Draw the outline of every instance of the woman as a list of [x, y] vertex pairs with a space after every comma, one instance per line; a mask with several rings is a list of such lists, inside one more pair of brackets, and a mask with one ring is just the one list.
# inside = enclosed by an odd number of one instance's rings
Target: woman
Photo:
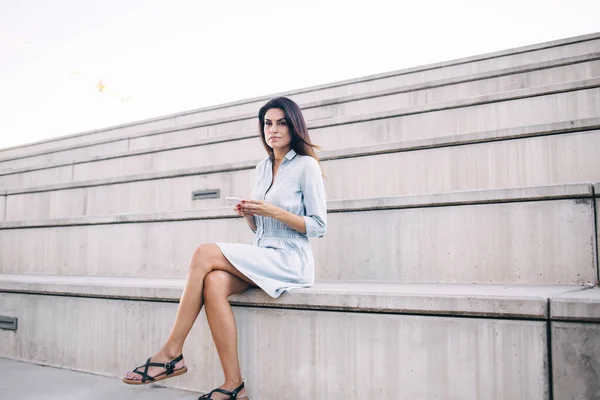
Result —
[[219, 356], [225, 377], [224, 384], [199, 399], [247, 399], [239, 364], [237, 349], [237, 331], [233, 312], [227, 299], [230, 295], [243, 292], [250, 287], [257, 286], [275, 299], [289, 289], [312, 286], [314, 279], [314, 261], [308, 237], [322, 237], [326, 231], [326, 203], [324, 186], [320, 166], [301, 111], [297, 104], [288, 98], [280, 97], [270, 101], [259, 110], [259, 129], [261, 140], [269, 156], [256, 166], [257, 177], [250, 200], [244, 200], [234, 208], [238, 215], [243, 216], [255, 235], [251, 244], [212, 243], [200, 245], [193, 254], [187, 281], [177, 312], [175, 322], [169, 337], [159, 352], [149, 359], [145, 364], [126, 374], [124, 381], [129, 384], [145, 384], [187, 373], [182, 354], [183, 344], [203, 306]]

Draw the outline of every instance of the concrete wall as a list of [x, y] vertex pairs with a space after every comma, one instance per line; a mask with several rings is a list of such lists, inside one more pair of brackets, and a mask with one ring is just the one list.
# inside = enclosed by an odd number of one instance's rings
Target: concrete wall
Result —
[[[596, 149], [600, 148], [600, 130], [458, 146], [446, 146], [438, 148], [329, 160], [322, 163], [326, 178], [325, 182], [328, 199], [347, 199], [381, 197], [411, 194], [543, 185], [579, 182], [592, 182], [600, 180], [600, 161]], [[183, 210], [226, 206], [224, 198], [228, 196], [249, 197], [255, 178], [254, 163], [248, 163], [245, 170], [141, 181], [90, 187], [63, 186], [63, 190], [8, 195], [6, 219], [12, 221], [47, 218], [58, 218], [132, 212], [157, 212], [167, 210]], [[220, 198], [192, 202], [191, 191], [202, 189], [220, 189]], [[110, 169], [97, 166], [95, 173], [117, 174], [127, 160], [132, 166], [136, 159], [116, 159]], [[182, 151], [175, 162], [193, 163], [193, 149], [187, 149], [187, 156]], [[163, 156], [149, 157], [147, 163], [168, 161], [166, 151]], [[392, 151], [399, 145], [390, 145]], [[95, 164], [83, 164], [91, 168]]]
[[0, 221], [5, 221], [6, 215], [6, 197], [4, 194], [0, 194]]
[[[328, 232], [324, 239], [313, 240], [318, 280], [345, 280], [417, 282], [451, 282], [549, 284], [595, 283], [597, 279], [594, 216], [591, 198], [510, 203], [398, 209], [364, 212], [333, 212], [329, 214]], [[199, 243], [218, 241], [249, 243], [252, 234], [241, 218], [222, 218], [176, 222], [133, 223], [134, 218], [107, 225], [59, 226], [65, 224], [85, 224], [85, 220], [44, 222], [54, 227], [31, 229], [0, 229], [0, 273], [38, 273], [76, 275], [171, 276], [185, 277], [190, 255]]]
[[[600, 95], [600, 88], [544, 96], [485, 104], [472, 107], [462, 107], [386, 118], [366, 121], [364, 117], [347, 119], [343, 118], [330, 122], [334, 126], [324, 126], [313, 131], [311, 135], [315, 143], [323, 145], [325, 150], [372, 145], [384, 142], [401, 142], [419, 139], [448, 137], [456, 134], [517, 127], [598, 117], [600, 113], [600, 102], [593, 100]], [[37, 186], [54, 183], [71, 181], [68, 169], [58, 168], [56, 173], [51, 170], [35, 171], [27, 174], [7, 175], [0, 180], [0, 188], [17, 188]], [[80, 175], [78, 179], [87, 179], [87, 175]], [[225, 129], [225, 125], [217, 125]], [[572, 105], [565, 108], [565, 104]], [[87, 172], [92, 173], [93, 169]]]
[[[236, 308], [235, 312], [238, 325], [241, 366], [252, 398], [265, 399], [287, 398], [296, 399], [333, 397], [358, 398], [376, 392], [378, 397], [386, 399], [422, 399], [427, 398], [466, 399], [548, 399], [547, 342], [545, 322], [539, 322], [388, 315], [290, 310]], [[0, 294], [0, 313], [12, 312], [19, 315], [19, 330], [15, 332], [0, 331], [1, 356], [117, 376], [141, 363], [156, 350], [167, 336], [175, 314], [176, 304], [93, 299], [11, 294]], [[169, 380], [167, 384], [194, 390], [207, 390], [219, 384], [222, 379], [217, 357], [202, 313], [189, 338], [184, 351], [190, 372], [177, 380]]]
[[[393, 94], [393, 88], [371, 94], [367, 98], [355, 96], [340, 98], [333, 105], [331, 100], [307, 104], [303, 109], [305, 117], [308, 121], [352, 115], [361, 115], [388, 110], [405, 108], [434, 103], [447, 102], [504, 92], [517, 89], [532, 88], [542, 86], [593, 78], [600, 76], [600, 60], [571, 64], [548, 69], [536, 69], [529, 72], [519, 73], [479, 80], [457, 81], [462, 83], [449, 84], [444, 80], [442, 86], [435, 86], [436, 82], [423, 85], [424, 89]], [[84, 147], [75, 149], [66, 149], [60, 152], [55, 152], [36, 156], [4, 161], [0, 160], [0, 169], [15, 169], [43, 165], [53, 161], [67, 161], [84, 158], [101, 154], [111, 155], [122, 150], [127, 150], [128, 141], [123, 140], [118, 142], [108, 142], [101, 146]], [[256, 109], [251, 112], [251, 118], [256, 118]], [[476, 79], [480, 74], [467, 79]], [[138, 143], [133, 146], [140, 148]]]
[[600, 324], [592, 323], [552, 322], [552, 357], [553, 391], [555, 400], [587, 400], [600, 398]]

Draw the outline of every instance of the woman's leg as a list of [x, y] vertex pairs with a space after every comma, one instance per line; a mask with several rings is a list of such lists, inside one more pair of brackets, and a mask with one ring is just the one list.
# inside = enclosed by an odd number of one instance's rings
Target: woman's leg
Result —
[[[222, 270], [248, 283], [253, 285], [253, 282], [241, 273], [225, 258], [217, 244], [202, 244], [194, 252], [190, 264], [186, 285], [178, 307], [175, 321], [168, 339], [163, 345], [160, 351], [152, 357], [151, 362], [168, 362], [182, 353], [183, 345], [203, 305], [203, 297], [204, 279], [207, 274], [215, 270]], [[163, 367], [150, 367], [147, 374], [153, 377], [165, 371]], [[129, 371], [125, 378], [137, 380], [142, 380], [141, 375]], [[179, 369], [185, 365], [183, 360], [176, 364], [175, 369]]]
[[[204, 298], [206, 314], [212, 335], [222, 366], [225, 378], [224, 384], [219, 388], [231, 391], [238, 387], [242, 382], [242, 378], [239, 363], [238, 352], [237, 329], [233, 311], [228, 300], [229, 295], [243, 292], [251, 286], [251, 284], [227, 272], [220, 270], [209, 272], [204, 281]], [[212, 399], [229, 399], [226, 395], [216, 393], [212, 395]], [[245, 388], [238, 395], [238, 399], [246, 396]]]

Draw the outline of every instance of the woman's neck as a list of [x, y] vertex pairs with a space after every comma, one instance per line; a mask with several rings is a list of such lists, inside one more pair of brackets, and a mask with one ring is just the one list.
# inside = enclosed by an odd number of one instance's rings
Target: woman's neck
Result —
[[274, 151], [273, 156], [276, 161], [281, 161], [285, 156], [291, 149], [292, 148], [284, 148], [282, 149], [274, 149]]

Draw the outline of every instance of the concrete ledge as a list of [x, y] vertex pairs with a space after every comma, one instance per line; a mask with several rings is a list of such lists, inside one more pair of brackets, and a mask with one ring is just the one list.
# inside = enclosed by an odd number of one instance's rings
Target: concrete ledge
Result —
[[[390, 142], [368, 146], [363, 146], [322, 152], [318, 154], [321, 161], [370, 156], [374, 155], [430, 149], [514, 139], [570, 133], [600, 129], [600, 117], [578, 120], [486, 131], [399, 142]], [[112, 177], [107, 178], [55, 183], [50, 185], [36, 186], [8, 189], [4, 193], [10, 195], [34, 193], [90, 187], [162, 179], [255, 169], [258, 159], [198, 167]], [[121, 153], [110, 156], [98, 156], [82, 162], [92, 162], [164, 151], [169, 151], [184, 148], [207, 145], [220, 142], [212, 140], [204, 140], [180, 146], [164, 146], [146, 151]], [[12, 171], [0, 172], [0, 177], [59, 167], [61, 165], [70, 167], [77, 163], [63, 163], [52, 166], [36, 167]], [[250, 137], [243, 135], [232, 137], [228, 140], [240, 140]]]
[[[304, 110], [381, 97], [421, 90], [454, 85], [516, 74], [520, 74], [586, 62], [600, 60], [600, 53], [590, 53], [592, 54], [530, 64], [462, 77], [444, 79], [372, 92], [340, 97], [302, 104], [301, 106]], [[255, 112], [232, 117], [222, 118], [168, 128], [156, 129], [125, 137], [92, 141], [84, 144], [69, 146], [29, 153], [25, 155], [0, 158], [0, 164], [8, 161], [71, 150], [86, 147], [155, 135], [185, 130], [232, 121], [256, 118]], [[235, 140], [234, 137], [239, 136], [243, 138], [256, 136], [256, 132], [252, 132], [239, 135], [228, 135], [223, 138], [216, 138], [204, 139], [196, 143], [207, 142], [216, 143], [220, 141]], [[75, 164], [104, 158], [97, 156], [84, 159], [75, 160]], [[142, 154], [160, 150], [156, 148], [152, 150], [133, 151], [132, 154]], [[52, 163], [44, 167], [54, 167], [70, 163], [66, 162]], [[308, 121], [310, 128], [317, 127], [312, 125], [319, 122]], [[12, 169], [13, 173], [22, 169]], [[185, 148], [193, 144], [185, 144]], [[112, 154], [104, 157], [112, 158]]]
[[[564, 293], [579, 293], [588, 287], [569, 285], [542, 286], [520, 285], [428, 284], [412, 284], [368, 282], [317, 282], [312, 288], [292, 290], [275, 300], [256, 288], [230, 298], [232, 305], [260, 307], [381, 313], [508, 318], [544, 319], [548, 317], [548, 298]], [[163, 278], [101, 277], [81, 276], [16, 275], [0, 275], [0, 292], [22, 293], [79, 297], [110, 298], [116, 299], [178, 302], [185, 283], [185, 279]]]
[[596, 288], [592, 290], [588, 290], [576, 293], [570, 293], [562, 294], [551, 297], [550, 302], [550, 316], [552, 320], [572, 321], [591, 322], [600, 322], [600, 288]]
[[594, 183], [594, 189], [595, 197], [600, 197], [600, 183], [596, 183], [595, 185]]
[[[252, 400], [345, 398], [359, 399], [376, 392], [377, 398], [405, 400], [424, 399], [499, 400], [514, 399], [547, 400], [549, 390], [547, 321], [541, 320], [475, 318], [289, 309], [233, 306], [238, 332], [240, 366]], [[167, 337], [176, 313], [177, 303], [166, 302], [102, 299], [16, 293], [0, 293], [0, 311], [18, 316], [23, 322], [17, 332], [0, 331], [0, 357], [25, 360], [116, 377], [138, 364], [158, 349]], [[223, 374], [203, 312], [192, 328], [184, 349], [189, 372], [182, 377], [166, 381], [165, 385], [203, 392], [219, 384]]]
[[[487, 190], [478, 190], [441, 193], [347, 200], [331, 200], [327, 202], [329, 213], [365, 211], [469, 205], [533, 201], [559, 200], [589, 198], [593, 198], [593, 189], [591, 184], [572, 184]], [[182, 211], [171, 211], [156, 213], [117, 214], [111, 215], [17, 221], [5, 221], [0, 223], [0, 230], [62, 226], [99, 225], [127, 223], [140, 223], [213, 219], [242, 218], [233, 213], [230, 207], [211, 208]]]
[[[554, 134], [569, 133], [589, 130], [600, 129], [600, 117], [574, 120], [504, 129], [491, 130], [454, 135], [398, 142], [388, 142], [376, 145], [355, 147], [319, 152], [319, 158], [323, 161], [334, 159], [357, 157], [396, 152], [436, 148], [512, 139], [524, 138]], [[67, 162], [46, 163], [42, 166], [36, 166], [24, 168], [0, 170], [0, 177], [62, 167], [76, 168], [80, 164], [90, 163], [144, 155], [223, 143], [235, 142], [249, 139], [255, 140], [257, 135], [254, 131], [238, 134], [204, 139], [178, 144], [168, 144], [140, 150], [126, 151], [83, 158]], [[258, 160], [242, 162], [250, 169], [255, 167]], [[197, 167], [186, 171], [196, 171], [200, 175], [207, 167]], [[162, 174], [169, 174], [174, 171], [169, 171]], [[128, 177], [119, 177], [123, 180]]]
[[197, 109], [169, 115], [134, 122], [65, 136], [49, 139], [28, 144], [10, 147], [0, 150], [0, 154], [4, 151], [30, 147], [46, 143], [56, 142], [75, 138], [148, 123], [162, 121], [196, 113], [213, 110], [265, 100], [274, 96], [281, 95], [292, 95], [364, 82], [396, 76], [409, 74], [420, 71], [435, 70], [451, 66], [486, 60], [535, 51], [542, 50], [590, 41], [600, 38], [600, 33], [581, 36], [507, 50], [442, 62], [395, 71], [321, 85], [264, 96]]
[[536, 97], [563, 93], [600, 87], [600, 78], [590, 79], [532, 88], [511, 91], [442, 103], [437, 103], [396, 110], [392, 110], [374, 113], [364, 116], [349, 116], [317, 121], [313, 124], [309, 124], [309, 128], [321, 128], [331, 126], [345, 125], [360, 122], [397, 117], [451, 109], [506, 101], [532, 97]]

